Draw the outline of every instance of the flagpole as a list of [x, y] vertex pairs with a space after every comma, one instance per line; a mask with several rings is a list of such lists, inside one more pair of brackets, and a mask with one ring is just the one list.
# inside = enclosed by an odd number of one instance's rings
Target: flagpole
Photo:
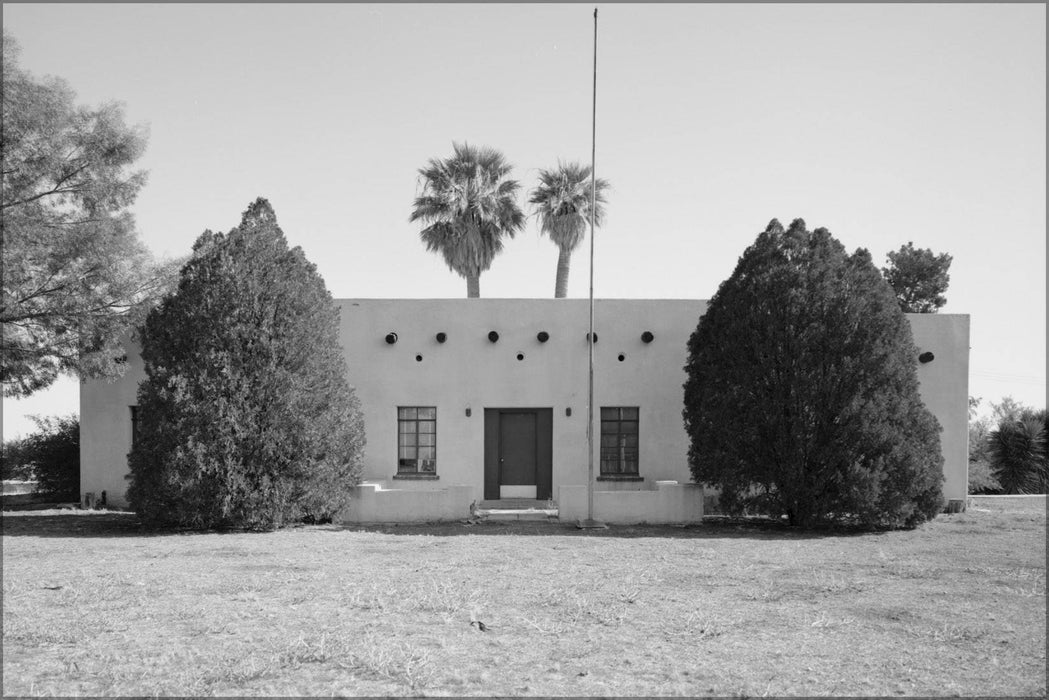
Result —
[[591, 179], [591, 198], [589, 214], [590, 224], [589, 289], [589, 332], [587, 337], [588, 345], [588, 414], [587, 433], [588, 455], [587, 508], [587, 518], [576, 525], [581, 529], [591, 529], [606, 528], [605, 524], [595, 520], [593, 507], [594, 491], [594, 346], [595, 342], [594, 321], [594, 243], [596, 196], [596, 110], [597, 62], [597, 24], [598, 10], [594, 8], [594, 47], [593, 72]]

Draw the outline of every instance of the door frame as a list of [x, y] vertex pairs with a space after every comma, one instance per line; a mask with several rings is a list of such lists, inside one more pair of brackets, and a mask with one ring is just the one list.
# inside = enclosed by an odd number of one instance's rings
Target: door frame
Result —
[[528, 413], [536, 415], [536, 488], [538, 501], [552, 498], [552, 408], [512, 407], [484, 408], [484, 500], [499, 500], [501, 479], [499, 458], [500, 446], [500, 421], [502, 415]]

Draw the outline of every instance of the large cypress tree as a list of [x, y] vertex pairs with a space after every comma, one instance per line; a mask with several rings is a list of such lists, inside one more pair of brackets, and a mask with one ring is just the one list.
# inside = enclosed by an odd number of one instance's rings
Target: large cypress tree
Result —
[[868, 526], [910, 527], [935, 516], [942, 506], [942, 458], [937, 420], [924, 406], [918, 393], [917, 356], [909, 325], [891, 290], [863, 248], [849, 256], [825, 228], [808, 231], [800, 218], [786, 232], [775, 219], [741, 257], [731, 277], [722, 283], [689, 341], [684, 417], [690, 441], [689, 461], [694, 480], [720, 488], [722, 505], [732, 513], [750, 507], [775, 515], [786, 515], [791, 523], [807, 527], [827, 522], [858, 522]]
[[227, 234], [206, 232], [195, 242], [193, 258], [181, 269], [178, 290], [150, 313], [139, 335], [147, 378], [139, 387], [139, 433], [130, 457], [131, 479], [127, 499], [148, 523], [194, 527], [244, 527], [266, 530], [296, 519], [327, 519], [347, 504], [349, 488], [358, 482], [365, 433], [358, 403], [347, 382], [345, 363], [338, 339], [338, 310], [318, 273], [299, 247], [290, 249], [268, 202], [260, 198], [248, 207], [240, 225]]

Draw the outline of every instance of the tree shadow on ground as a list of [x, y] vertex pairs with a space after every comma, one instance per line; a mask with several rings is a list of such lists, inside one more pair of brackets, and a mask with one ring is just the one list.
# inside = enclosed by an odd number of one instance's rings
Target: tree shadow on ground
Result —
[[[403, 536], [430, 536], [447, 537], [468, 536], [585, 537], [612, 538], [717, 539], [734, 538], [758, 540], [796, 540], [850, 537], [882, 533], [851, 528], [804, 530], [790, 527], [784, 523], [758, 518], [734, 519], [715, 516], [705, 518], [702, 524], [684, 526], [662, 525], [609, 525], [607, 529], [581, 530], [572, 522], [550, 521], [456, 521], [435, 523], [363, 525], [294, 525], [287, 527], [285, 532], [299, 529], [322, 532], [361, 532]], [[3, 537], [90, 538], [183, 536], [211, 534], [255, 534], [251, 531], [231, 529], [213, 530], [159, 529], [145, 527], [135, 514], [121, 511], [19, 512], [4, 511], [2, 521]]]
[[57, 513], [53, 510], [41, 511], [22, 510], [14, 511], [4, 510], [2, 520], [2, 536], [67, 537], [116, 537], [143, 534], [141, 525], [137, 517], [130, 513], [103, 511], [86, 512], [71, 510], [67, 513]]
[[855, 528], [831, 528], [807, 530], [791, 527], [785, 523], [759, 518], [739, 519], [707, 516], [702, 524], [680, 525], [610, 525], [603, 529], [579, 529], [574, 522], [550, 521], [489, 521], [470, 524], [465, 521], [419, 524], [343, 525], [341, 530], [408, 536], [417, 535], [440, 536], [538, 536], [615, 538], [714, 539], [737, 538], [759, 540], [795, 540], [849, 537], [885, 533], [881, 531], [863, 530]]
[[163, 529], [146, 527], [134, 513], [122, 511], [81, 511], [72, 509], [67, 513], [20, 511], [4, 511], [0, 528], [3, 537], [87, 538], [187, 536], [210, 534], [235, 534], [247, 532], [243, 530], [213, 530]]

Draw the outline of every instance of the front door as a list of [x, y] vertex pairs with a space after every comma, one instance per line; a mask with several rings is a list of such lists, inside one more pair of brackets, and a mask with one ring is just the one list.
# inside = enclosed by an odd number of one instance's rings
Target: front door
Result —
[[500, 415], [499, 436], [499, 472], [500, 498], [537, 498], [536, 489], [537, 480], [536, 417], [535, 412], [505, 412]]
[[552, 496], [552, 409], [485, 409], [485, 499], [517, 498], [546, 499]]

